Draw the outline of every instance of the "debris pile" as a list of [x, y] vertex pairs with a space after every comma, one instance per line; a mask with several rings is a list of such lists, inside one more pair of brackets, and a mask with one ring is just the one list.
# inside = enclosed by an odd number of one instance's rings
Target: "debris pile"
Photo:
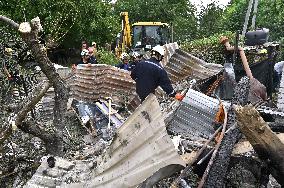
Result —
[[[241, 148], [245, 146], [245, 139], [239, 127], [241, 121], [240, 116], [236, 115], [236, 105], [245, 105], [251, 102], [252, 90], [251, 80], [244, 76], [235, 87], [233, 99], [225, 102], [219, 98], [216, 93], [208, 92], [203, 92], [203, 87], [207, 91], [209, 87], [217, 90], [225, 76], [217, 82], [223, 72], [223, 67], [219, 65], [209, 64], [179, 49], [176, 44], [166, 46], [168, 55], [165, 59], [164, 66], [170, 76], [175, 88], [186, 93], [185, 98], [180, 102], [169, 98], [158, 88], [155, 95], [150, 94], [141, 105], [135, 93], [135, 83], [130, 77], [129, 72], [106, 65], [80, 65], [74, 74], [70, 69], [57, 69], [71, 88], [70, 99], [68, 103], [68, 119], [73, 126], [67, 127], [64, 134], [69, 139], [65, 139], [68, 150], [63, 158], [42, 154], [41, 163], [32, 178], [26, 183], [25, 187], [71, 187], [195, 187], [252, 186], [264, 186], [268, 184], [271, 166], [267, 162], [270, 158], [263, 159], [253, 144], [255, 151], [251, 149], [240, 151], [234, 144], [238, 143]], [[36, 112], [48, 120], [52, 112], [53, 102], [52, 87], [36, 108]], [[282, 115], [281, 111], [275, 112], [275, 108], [269, 108], [268, 112], [270, 115], [274, 113], [278, 117]], [[278, 176], [281, 169], [276, 169], [276, 174], [272, 174], [281, 185]], [[266, 109], [262, 103], [254, 104], [257, 109]], [[282, 152], [281, 140], [278, 146]], [[263, 110], [260, 113], [267, 113], [267, 111]], [[275, 136], [272, 131], [270, 136]], [[258, 156], [261, 160], [255, 160]], [[278, 160], [281, 168], [282, 163]], [[259, 117], [257, 121], [261, 121]]]

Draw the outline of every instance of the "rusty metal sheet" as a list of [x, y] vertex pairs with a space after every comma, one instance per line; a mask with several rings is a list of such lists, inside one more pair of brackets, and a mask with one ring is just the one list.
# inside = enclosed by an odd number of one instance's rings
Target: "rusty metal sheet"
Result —
[[170, 58], [165, 67], [165, 69], [167, 72], [172, 82], [176, 82], [187, 78], [199, 80], [202, 80], [207, 79], [217, 74], [221, 71], [223, 70], [223, 66], [215, 64], [207, 63], [204, 61], [182, 50], [176, 48], [175, 52]]
[[71, 96], [78, 100], [82, 100], [87, 102], [91, 102], [95, 101], [100, 98], [119, 96], [123, 95], [126, 96], [134, 96], [135, 92], [135, 82], [131, 79], [129, 71], [122, 70], [117, 68], [113, 66], [101, 64], [91, 65], [90, 66], [84, 65], [78, 65], [74, 77], [73, 82], [70, 82], [71, 90]]
[[102, 159], [98, 163], [98, 167], [94, 172], [90, 181], [86, 185], [86, 187], [106, 188], [110, 188], [114, 187], [118, 188], [131, 187], [135, 187], [152, 175], [160, 169], [175, 164], [185, 166], [185, 163], [177, 153], [171, 140], [167, 133], [161, 111], [156, 97], [151, 93], [146, 99], [135, 111], [117, 131], [117, 136], [110, 146], [109, 150]]
[[174, 133], [176, 133], [188, 138], [194, 139], [198, 139], [203, 138], [208, 139], [214, 132], [213, 123], [215, 119], [215, 116], [218, 111], [219, 107], [219, 102], [218, 100], [191, 89], [190, 88], [184, 99], [172, 118], [168, 125], [168, 130]]

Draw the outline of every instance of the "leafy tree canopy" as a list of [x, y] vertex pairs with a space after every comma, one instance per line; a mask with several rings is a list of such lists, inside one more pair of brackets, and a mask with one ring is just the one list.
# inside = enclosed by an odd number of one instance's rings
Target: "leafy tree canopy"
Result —
[[0, 6], [1, 8], [0, 13], [9, 17], [19, 23], [27, 20], [28, 21], [37, 16], [39, 16], [44, 29], [43, 37], [50, 40], [48, 41], [55, 44], [63, 43], [66, 46], [72, 46], [79, 43], [82, 40], [86, 40], [90, 41], [95, 40], [98, 44], [102, 44], [113, 39], [114, 35], [112, 34], [119, 28], [119, 23], [117, 23], [117, 19], [112, 13], [112, 6], [108, 0], [96, 0], [92, 1], [84, 0], [63, 0], [59, 1], [55, 0], [12, 0], [8, 1], [0, 1]]
[[[27, 22], [38, 15], [43, 25], [44, 30], [42, 37], [48, 40], [52, 44], [62, 44], [66, 47], [79, 46], [82, 40], [87, 40], [88, 42], [95, 41], [101, 45], [113, 42], [117, 33], [119, 32], [121, 23], [119, 18], [120, 12], [125, 11], [129, 12], [130, 23], [141, 21], [159, 21], [173, 24], [174, 36], [174, 40], [180, 42], [191, 41], [195, 39], [199, 39], [228, 31], [234, 32], [237, 30], [242, 30], [246, 12], [248, 7], [249, 0], [232, 0], [230, 4], [224, 8], [217, 5], [217, 0], [213, 2], [206, 7], [201, 7], [201, 11], [197, 14], [196, 7], [187, 0], [158, 0], [154, 1], [148, 0], [141, 1], [135, 0], [119, 0], [114, 4], [110, 3], [111, 0], [95, 0], [91, 1], [87, 0], [48, 0], [12, 0], [8, 1], [0, 1], [0, 13], [9, 17], [19, 23], [27, 20]], [[284, 0], [259, 0], [256, 22], [256, 27], [265, 27], [270, 29], [270, 35], [272, 40], [281, 40], [283, 37], [282, 31], [284, 23]], [[250, 27], [251, 21], [248, 26]]]
[[117, 16], [121, 12], [125, 12], [123, 11], [129, 12], [130, 23], [142, 21], [157, 21], [169, 23], [173, 23], [174, 33], [174, 37], [175, 41], [191, 40], [195, 38], [197, 34], [197, 19], [195, 15], [196, 7], [186, 0], [159, 0], [155, 1], [149, 0], [140, 1], [134, 0], [118, 0], [114, 7], [114, 11]]

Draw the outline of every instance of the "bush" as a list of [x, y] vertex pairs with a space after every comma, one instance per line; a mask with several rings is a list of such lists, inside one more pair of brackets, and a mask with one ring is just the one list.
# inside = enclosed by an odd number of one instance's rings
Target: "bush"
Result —
[[118, 64], [119, 61], [113, 53], [103, 48], [102, 48], [98, 50], [97, 55], [97, 60], [99, 64], [103, 64], [114, 65]]
[[185, 42], [181, 44], [181, 49], [182, 49], [199, 58], [207, 62], [208, 63], [223, 64], [224, 61], [223, 56], [224, 47], [219, 42], [221, 36], [227, 36], [231, 42], [233, 46], [232, 41], [233, 43], [234, 39], [235, 34], [231, 32], [225, 32], [223, 33], [214, 35], [208, 38], [206, 38], [194, 40], [190, 42]]

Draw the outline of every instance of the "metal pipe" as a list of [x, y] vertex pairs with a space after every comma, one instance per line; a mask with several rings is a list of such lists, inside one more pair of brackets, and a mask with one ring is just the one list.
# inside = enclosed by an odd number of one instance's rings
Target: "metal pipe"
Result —
[[239, 51], [240, 55], [244, 68], [245, 71], [247, 76], [249, 77], [247, 78], [253, 79], [253, 76], [247, 60], [244, 50], [241, 48], [239, 48]]
[[[251, 80], [253, 77], [253, 76], [247, 60], [245, 53], [242, 47], [238, 47], [239, 52], [242, 62], [245, 71], [248, 78], [249, 77]], [[226, 41], [224, 44], [226, 48], [226, 50], [231, 51], [235, 49], [235, 48], [230, 45], [229, 41]]]

